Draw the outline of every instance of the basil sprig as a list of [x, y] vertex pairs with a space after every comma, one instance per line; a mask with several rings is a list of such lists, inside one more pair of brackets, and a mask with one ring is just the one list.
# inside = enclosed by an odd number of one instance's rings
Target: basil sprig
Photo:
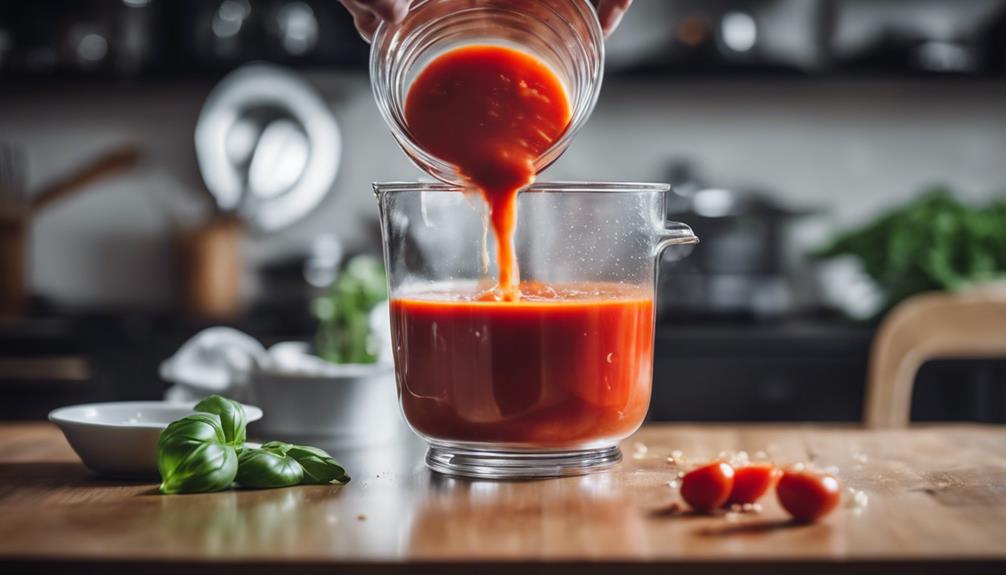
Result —
[[304, 483], [323, 484], [346, 484], [350, 479], [345, 470], [339, 463], [326, 452], [318, 448], [309, 446], [291, 446], [287, 452], [288, 456], [296, 460], [304, 468]]
[[266, 443], [262, 444], [261, 448], [282, 455], [286, 455], [290, 449], [294, 447], [292, 444], [280, 441], [271, 441]]
[[296, 460], [283, 454], [261, 448], [244, 448], [239, 456], [239, 465], [236, 479], [239, 484], [245, 487], [260, 488], [271, 488], [292, 486], [300, 483], [304, 476], [304, 470]]
[[197, 413], [171, 423], [160, 436], [157, 451], [158, 468], [162, 479], [159, 491], [166, 493], [208, 492], [227, 489], [234, 480], [238, 469], [238, 460], [235, 448], [225, 443], [225, 437], [218, 414]]
[[160, 491], [167, 494], [221, 491], [236, 483], [242, 487], [259, 488], [287, 487], [299, 484], [344, 484], [350, 480], [343, 467], [326, 452], [318, 448], [273, 441], [258, 447], [245, 446], [247, 418], [240, 403], [215, 395], [202, 400], [195, 407], [196, 412], [170, 424], [161, 434], [157, 449], [158, 468], [162, 478]]
[[195, 405], [194, 411], [215, 414], [219, 416], [226, 443], [235, 447], [241, 447], [246, 441], [246, 416], [242, 405], [236, 401], [215, 395], [206, 398]]
[[307, 484], [346, 484], [350, 479], [343, 467], [325, 451], [316, 447], [296, 445], [278, 441], [273, 441], [262, 445], [262, 449], [268, 450], [294, 459], [300, 464], [304, 472], [302, 483]]

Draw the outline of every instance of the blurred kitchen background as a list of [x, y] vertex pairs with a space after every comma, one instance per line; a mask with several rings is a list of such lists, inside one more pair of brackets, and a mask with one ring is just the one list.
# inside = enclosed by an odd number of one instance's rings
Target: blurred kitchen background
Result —
[[[349, 255], [380, 252], [372, 182], [422, 178], [394, 143], [373, 102], [366, 69], [368, 48], [335, 0], [36, 0], [0, 3], [0, 185], [6, 210], [0, 221], [0, 282], [7, 307], [0, 328], [0, 418], [37, 418], [58, 405], [89, 401], [162, 397], [166, 388], [157, 367], [192, 335], [213, 324], [233, 326], [265, 342], [314, 339], [319, 317], [310, 308]], [[835, 238], [909, 204], [935, 210], [983, 209], [1006, 194], [1006, 0], [637, 0], [608, 45], [606, 84], [590, 123], [544, 179], [671, 181], [678, 191], [667, 206], [672, 217], [693, 224], [704, 242], [684, 261], [668, 253], [660, 294], [652, 420], [860, 420], [870, 347], [884, 312], [892, 303], [854, 257], [812, 258]], [[1006, 360], [962, 357], [927, 362], [917, 374], [912, 419], [1006, 422]]]

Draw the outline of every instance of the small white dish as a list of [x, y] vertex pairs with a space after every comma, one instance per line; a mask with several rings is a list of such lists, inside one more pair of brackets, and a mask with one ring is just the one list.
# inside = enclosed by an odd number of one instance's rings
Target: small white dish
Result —
[[[59, 426], [71, 446], [87, 467], [101, 474], [123, 476], [157, 476], [156, 449], [160, 433], [169, 423], [193, 413], [194, 402], [137, 401], [97, 403], [63, 407], [50, 411], [49, 420]], [[262, 409], [245, 404], [244, 409], [248, 423], [262, 418]]]
[[250, 386], [254, 400], [266, 409], [266, 416], [253, 427], [256, 436], [273, 438], [297, 443], [320, 444], [330, 451], [387, 444], [395, 440], [402, 426], [392, 365], [382, 364], [349, 364], [337, 365], [325, 363], [323, 370], [303, 369], [298, 371], [279, 369], [256, 369], [251, 373]]

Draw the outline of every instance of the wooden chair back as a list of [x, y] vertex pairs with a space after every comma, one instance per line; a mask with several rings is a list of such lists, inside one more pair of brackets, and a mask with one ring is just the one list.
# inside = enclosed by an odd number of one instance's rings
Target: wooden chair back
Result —
[[912, 391], [916, 374], [924, 362], [934, 359], [1006, 357], [1006, 290], [1003, 285], [996, 284], [962, 293], [926, 293], [909, 298], [895, 307], [882, 322], [871, 347], [863, 422], [869, 428], [902, 428], [909, 424]]

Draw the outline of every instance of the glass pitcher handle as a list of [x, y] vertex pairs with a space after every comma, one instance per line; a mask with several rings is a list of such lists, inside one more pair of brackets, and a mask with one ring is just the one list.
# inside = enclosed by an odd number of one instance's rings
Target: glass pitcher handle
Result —
[[680, 222], [670, 221], [666, 221], [658, 232], [657, 241], [655, 248], [655, 253], [660, 255], [668, 246], [698, 244], [699, 238], [688, 225]]

